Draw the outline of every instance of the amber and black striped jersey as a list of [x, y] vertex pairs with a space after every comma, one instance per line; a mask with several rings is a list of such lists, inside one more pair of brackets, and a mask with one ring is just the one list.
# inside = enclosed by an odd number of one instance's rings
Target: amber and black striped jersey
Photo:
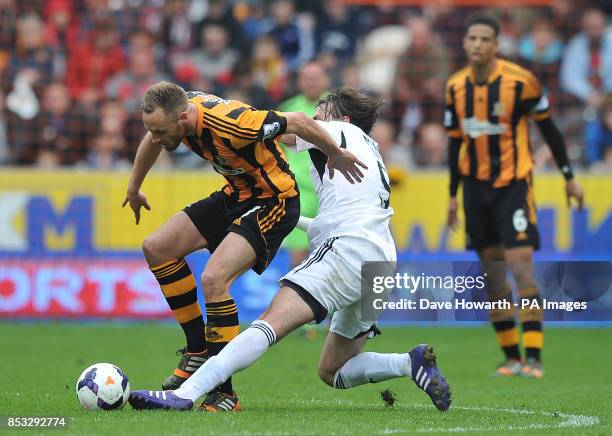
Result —
[[515, 180], [528, 178], [533, 166], [529, 129], [529, 120], [542, 121], [550, 117], [548, 99], [543, 94], [539, 83], [532, 73], [516, 64], [498, 58], [496, 68], [485, 83], [477, 83], [474, 73], [470, 65], [451, 76], [446, 85], [446, 107], [444, 123], [450, 137], [462, 139], [459, 152], [458, 169], [462, 176], [490, 182], [493, 187], [502, 187]]
[[187, 92], [190, 102], [195, 104], [198, 109], [196, 135], [184, 137], [183, 141], [191, 150], [203, 158], [210, 161], [215, 171], [224, 176], [228, 183], [223, 189], [226, 194], [231, 195], [239, 201], [255, 198], [291, 198], [299, 194], [293, 174], [290, 170], [284, 153], [275, 138], [286, 131], [287, 121], [281, 112], [258, 110], [237, 100], [226, 100], [211, 94], [195, 91]]

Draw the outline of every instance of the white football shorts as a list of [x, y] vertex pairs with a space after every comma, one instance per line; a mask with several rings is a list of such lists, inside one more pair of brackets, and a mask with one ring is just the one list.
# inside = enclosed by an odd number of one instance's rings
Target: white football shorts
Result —
[[[361, 303], [362, 296], [361, 283], [361, 270], [362, 262], [395, 262], [396, 258], [388, 259], [383, 249], [367, 239], [349, 236], [331, 237], [310, 254], [308, 258], [279, 280], [280, 286], [288, 286], [295, 290], [313, 310], [316, 324], [321, 322], [332, 313], [330, 331], [351, 339], [367, 334], [372, 338], [377, 331], [374, 320], [363, 321]], [[394, 247], [392, 240], [389, 246]]]

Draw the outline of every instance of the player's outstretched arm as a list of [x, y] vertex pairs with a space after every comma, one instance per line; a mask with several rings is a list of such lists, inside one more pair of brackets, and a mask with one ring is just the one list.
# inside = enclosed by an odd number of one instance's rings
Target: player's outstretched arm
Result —
[[306, 141], [314, 145], [328, 157], [328, 166], [331, 179], [335, 169], [341, 172], [350, 183], [359, 182], [363, 179], [363, 174], [359, 166], [367, 170], [368, 166], [358, 159], [354, 154], [347, 150], [339, 147], [334, 140], [317, 122], [301, 112], [290, 112], [284, 114], [287, 120], [287, 128], [284, 134], [294, 134]]
[[572, 197], [576, 200], [579, 209], [582, 209], [584, 201], [584, 196], [582, 188], [578, 182], [574, 178], [562, 134], [550, 116], [540, 121], [536, 121], [544, 139], [548, 145], [552, 153], [556, 163], [566, 180], [566, 195], [569, 206]]
[[122, 205], [123, 208], [128, 202], [134, 213], [137, 226], [140, 220], [140, 208], [143, 207], [148, 210], [152, 210], [145, 195], [139, 190], [148, 172], [158, 158], [161, 151], [161, 146], [152, 143], [151, 138], [151, 133], [147, 132], [140, 144], [138, 148], [128, 183], [127, 193]]

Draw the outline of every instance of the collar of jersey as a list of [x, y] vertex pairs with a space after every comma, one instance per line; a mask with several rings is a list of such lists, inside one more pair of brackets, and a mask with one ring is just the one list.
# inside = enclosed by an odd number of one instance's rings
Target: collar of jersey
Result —
[[487, 79], [486, 83], [479, 83], [476, 79], [476, 77], [473, 69], [470, 65], [470, 71], [469, 78], [472, 83], [479, 86], [483, 85], [487, 85], [492, 83], [502, 74], [503, 64], [503, 60], [498, 58], [495, 70], [491, 73]]

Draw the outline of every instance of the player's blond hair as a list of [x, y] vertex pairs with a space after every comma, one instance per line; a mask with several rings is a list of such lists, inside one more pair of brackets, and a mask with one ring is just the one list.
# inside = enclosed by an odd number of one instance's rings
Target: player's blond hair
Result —
[[161, 108], [167, 116], [177, 116], [182, 112], [188, 110], [188, 99], [187, 94], [183, 88], [173, 83], [163, 81], [150, 86], [145, 93], [141, 109], [145, 113], [150, 114], [154, 112], [157, 108]]

